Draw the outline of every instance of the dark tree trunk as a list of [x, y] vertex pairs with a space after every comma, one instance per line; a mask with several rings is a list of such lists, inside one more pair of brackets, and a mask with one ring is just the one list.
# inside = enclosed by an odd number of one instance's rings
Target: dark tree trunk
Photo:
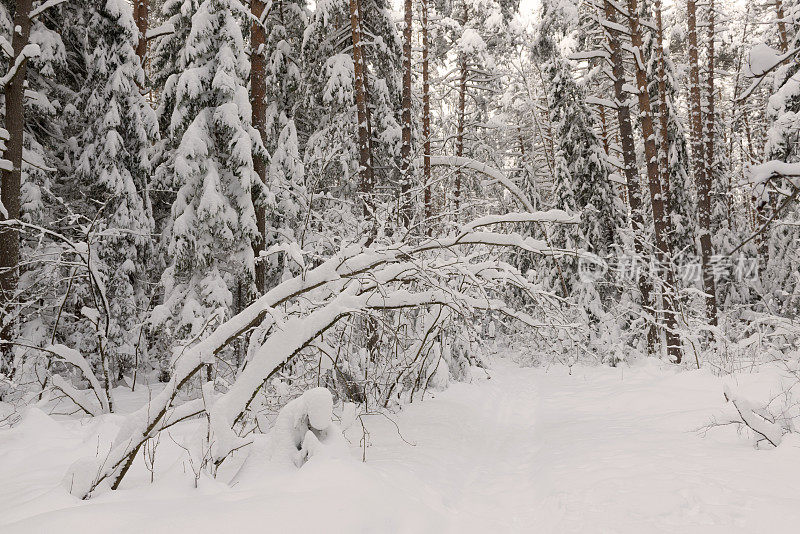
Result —
[[692, 149], [693, 171], [698, 197], [698, 233], [700, 238], [701, 256], [701, 266], [704, 290], [707, 294], [706, 303], [708, 321], [712, 324], [716, 324], [716, 305], [714, 281], [711, 262], [710, 215], [710, 183], [706, 169], [707, 160], [704, 153], [702, 112], [701, 105], [701, 92], [699, 74], [700, 70], [698, 52], [697, 23], [697, 13], [696, 0], [687, 0], [688, 47], [690, 66], [689, 80], [690, 88], [690, 121], [692, 137]]
[[782, 2], [781, 0], [775, 0], [776, 16], [777, 16], [778, 24], [780, 49], [782, 53], [787, 53], [789, 44], [787, 31], [784, 16], [785, 18]]
[[[648, 88], [647, 74], [642, 61], [633, 61], [636, 74], [637, 93], [639, 105], [640, 123], [644, 140], [646, 164], [653, 217], [655, 240], [659, 270], [663, 270], [663, 280], [665, 287], [663, 294], [664, 321], [668, 354], [676, 364], [681, 362], [681, 349], [680, 338], [676, 330], [675, 303], [672, 298], [674, 287], [674, 280], [671, 262], [671, 248], [668, 241], [669, 223], [665, 211], [663, 188], [662, 190], [651, 104]], [[637, 0], [628, 0], [628, 19], [632, 46], [640, 55], [643, 48], [642, 30], [639, 19]]]
[[[6, 212], [5, 218], [0, 211], [0, 217], [9, 220], [20, 219], [21, 172], [25, 121], [24, 110], [24, 94], [27, 71], [27, 61], [24, 61], [5, 88], [5, 128], [10, 136], [3, 157], [11, 163], [11, 169], [2, 171], [2, 189], [0, 200]], [[15, 316], [13, 309], [19, 273], [20, 252], [19, 231], [6, 227], [0, 230], [0, 313], [0, 338], [11, 338], [14, 330], [14, 323], [7, 318]], [[29, 16], [32, 8], [32, 0], [17, 0], [14, 16], [14, 26], [20, 30], [13, 32], [12, 43], [14, 58], [8, 62], [13, 65], [29, 41], [31, 24]]]
[[[267, 109], [266, 98], [265, 60], [263, 50], [259, 50], [266, 42], [266, 35], [262, 24], [255, 21], [261, 20], [265, 7], [263, 0], [251, 0], [251, 13], [254, 19], [251, 26], [251, 70], [250, 74], [252, 121], [253, 126], [260, 134], [262, 141], [266, 141], [266, 113]], [[256, 222], [259, 235], [253, 245], [256, 260], [255, 267], [255, 282], [257, 294], [263, 294], [267, 289], [267, 264], [263, 259], [259, 262], [259, 256], [262, 251], [266, 251], [267, 239], [266, 210], [262, 196], [254, 193]], [[267, 178], [267, 161], [257, 154], [254, 158], [254, 169], [262, 183], [266, 184]]]
[[[642, 196], [636, 158], [633, 128], [628, 101], [628, 96], [624, 90], [625, 74], [620, 38], [614, 30], [606, 27], [605, 32], [611, 54], [612, 72], [620, 141], [622, 151], [628, 201], [630, 207], [635, 251], [645, 264], [649, 264], [648, 257], [643, 240], [645, 229], [642, 205]], [[639, 274], [638, 285], [642, 300], [642, 305], [647, 309], [652, 309], [651, 296], [652, 286], [643, 269]], [[616, 9], [609, 0], [604, 1], [605, 18], [613, 24], [617, 24]], [[652, 351], [656, 341], [656, 330], [651, 326], [648, 330], [648, 345]]]
[[373, 215], [373, 209], [371, 197], [373, 193], [374, 179], [370, 147], [371, 143], [367, 102], [364, 62], [361, 38], [361, 31], [362, 17], [358, 0], [349, 0], [352, 41], [352, 51], [354, 67], [354, 82], [356, 94], [357, 119], [358, 123], [357, 129], [359, 158], [359, 191], [362, 196], [364, 219], [370, 219]]
[[412, 131], [411, 111], [412, 53], [412, 11], [413, 7], [412, 0], [405, 0], [405, 15], [403, 35], [403, 82], [402, 105], [402, 133], [401, 162], [400, 213], [400, 222], [402, 226], [407, 228], [410, 224], [412, 217], [412, 206], [410, 197], [411, 183], [411, 153]]
[[655, 0], [654, 5], [656, 24], [656, 33], [657, 41], [656, 46], [658, 77], [658, 112], [660, 136], [660, 143], [659, 157], [664, 195], [664, 203], [668, 213], [671, 205], [670, 194], [669, 150], [670, 144], [668, 128], [669, 119], [668, 98], [666, 91], [666, 69], [665, 64], [666, 60], [664, 48], [663, 36], [664, 32], [663, 26], [661, 0]]
[[428, 0], [422, 0], [422, 67], [423, 113], [422, 122], [423, 150], [423, 180], [425, 185], [424, 192], [424, 212], [427, 236], [432, 234], [432, 215], [431, 166], [430, 158], [431, 154], [430, 103], [429, 62], [428, 19]]
[[[456, 156], [461, 157], [464, 155], [465, 136], [465, 121], [467, 84], [469, 71], [469, 67], [467, 55], [462, 52], [459, 59], [460, 76], [459, 80], [458, 97], [456, 149]], [[455, 176], [454, 193], [454, 210], [456, 217], [460, 207], [462, 188], [462, 172], [458, 169]], [[464, 12], [462, 24], [462, 28], [466, 27], [469, 17], [467, 6], [464, 4]]]
[[143, 68], [145, 67], [145, 63], [147, 50], [147, 35], [149, 20], [149, 0], [133, 0], [133, 7], [134, 17], [139, 35], [136, 50], [137, 55]]
[[706, 299], [707, 316], [710, 323], [716, 326], [718, 313], [717, 307], [715, 282], [712, 263], [711, 222], [711, 206], [710, 202], [711, 190], [714, 178], [715, 141], [714, 94], [714, 65], [715, 53], [714, 46], [715, 34], [714, 25], [715, 21], [714, 0], [710, 0], [709, 11], [709, 18], [707, 22], [708, 34], [708, 44], [707, 104], [704, 137], [705, 148], [704, 155], [705, 161], [702, 182], [703, 193], [698, 193], [698, 215], [701, 232], [700, 236], [703, 282]]

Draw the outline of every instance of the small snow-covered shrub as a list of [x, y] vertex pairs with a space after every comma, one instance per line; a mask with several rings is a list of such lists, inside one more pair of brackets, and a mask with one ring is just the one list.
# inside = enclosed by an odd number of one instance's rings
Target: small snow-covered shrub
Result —
[[329, 390], [319, 387], [307, 391], [286, 405], [280, 412], [268, 436], [267, 459], [272, 462], [293, 465], [300, 467], [314, 455], [323, 453], [326, 447], [337, 448], [344, 443], [340, 428], [332, 421], [333, 407], [333, 398]]
[[262, 440], [256, 439], [252, 449], [236, 478], [247, 475], [265, 467], [284, 468], [294, 468], [301, 467], [313, 457], [334, 457], [347, 455], [347, 445], [340, 428], [333, 420], [333, 396], [327, 388], [317, 387], [307, 391], [284, 406]]

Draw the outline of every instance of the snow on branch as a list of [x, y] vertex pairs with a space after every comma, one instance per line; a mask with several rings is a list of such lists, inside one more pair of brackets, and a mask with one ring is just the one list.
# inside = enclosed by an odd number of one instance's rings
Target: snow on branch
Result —
[[29, 15], [30, 21], [35, 19], [49, 9], [57, 6], [70, 0], [47, 0], [38, 7], [32, 10]]
[[[478, 161], [467, 157], [451, 156], [430, 156], [430, 164], [433, 166], [442, 166], [467, 169], [480, 173], [490, 178], [482, 183], [483, 186], [498, 184], [504, 187], [520, 204], [530, 215], [547, 212], [538, 212], [530, 202], [524, 192], [500, 170]], [[422, 165], [422, 158], [417, 158], [415, 165]], [[561, 222], [559, 221], [537, 221], [540, 222]], [[530, 221], [517, 221], [520, 222], [532, 222]]]
[[87, 396], [85, 390], [79, 390], [59, 375], [53, 375], [51, 379], [51, 385], [53, 389], [62, 393], [66, 396], [76, 405], [87, 414], [93, 416], [99, 416], [102, 412], [96, 408], [95, 404], [89, 396]]
[[593, 105], [597, 105], [605, 107], [612, 109], [617, 109], [617, 104], [613, 101], [609, 99], [606, 99], [593, 96], [587, 96], [585, 100], [587, 104]]
[[758, 165], [754, 165], [749, 168], [750, 183], [758, 184], [762, 184], [774, 177], [779, 177], [794, 178], [794, 180], [790, 180], [796, 187], [800, 187], [800, 163], [789, 163], [777, 160], [771, 160]]
[[481, 227], [509, 222], [519, 223], [524, 222], [575, 224], [580, 224], [580, 215], [571, 215], [562, 210], [552, 209], [552, 210], [533, 212], [510, 213], [502, 215], [491, 215], [479, 218], [462, 227], [462, 231], [469, 232]]
[[749, 55], [746, 76], [754, 80], [737, 100], [742, 101], [746, 100], [775, 69], [794, 57], [800, 52], [800, 47], [794, 49], [782, 54], [762, 42], [752, 48]]
[[169, 22], [155, 28], [148, 29], [145, 36], [146, 40], [156, 39], [156, 38], [164, 36], [169, 35], [175, 32], [175, 29], [173, 24]]
[[568, 56], [568, 59], [575, 61], [579, 61], [595, 59], [609, 59], [610, 55], [604, 50], [597, 49], [599, 50], [582, 51], [573, 53]]
[[[88, 381], [98, 400], [104, 413], [110, 412], [109, 404], [109, 400], [102, 385], [96, 377], [88, 361], [81, 355], [79, 351], [61, 344], [55, 344], [42, 349], [54, 355], [63, 361], [77, 367]], [[56, 380], [61, 377], [53, 376], [53, 384], [71, 397], [74, 397], [57, 384]], [[78, 405], [85, 409], [83, 404]]]
[[771, 444], [776, 447], [780, 444], [783, 436], [783, 432], [780, 426], [766, 418], [751, 402], [733, 393], [727, 383], [724, 387], [724, 395], [726, 400], [732, 403], [738, 412], [743, 423], [758, 435], [765, 439]]
[[40, 55], [41, 51], [39, 45], [34, 43], [28, 43], [16, 58], [14, 63], [8, 71], [0, 80], [0, 87], [6, 87], [14, 78], [19, 70], [26, 61], [31, 58]]

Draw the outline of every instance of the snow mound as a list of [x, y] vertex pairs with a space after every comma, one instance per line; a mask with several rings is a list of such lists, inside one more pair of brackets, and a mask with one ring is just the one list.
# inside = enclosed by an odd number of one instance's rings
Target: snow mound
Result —
[[307, 391], [299, 397], [289, 402], [280, 412], [272, 428], [264, 439], [256, 439], [249, 455], [236, 478], [249, 477], [249, 472], [260, 471], [263, 467], [284, 468], [300, 468], [311, 459], [319, 457], [338, 458], [349, 456], [347, 445], [340, 428], [332, 419], [333, 409], [333, 397], [329, 390], [319, 387]]

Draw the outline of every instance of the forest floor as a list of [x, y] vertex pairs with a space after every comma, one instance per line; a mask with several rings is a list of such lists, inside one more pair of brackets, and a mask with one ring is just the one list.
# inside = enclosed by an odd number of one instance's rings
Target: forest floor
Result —
[[[391, 419], [381, 416], [363, 417], [369, 434], [366, 461], [362, 463], [361, 428], [357, 421], [346, 433], [352, 444], [350, 457], [314, 458], [297, 472], [250, 473], [233, 485], [202, 477], [196, 490], [187, 456], [175, 445], [192, 427], [182, 427], [162, 443], [154, 484], [142, 464], [127, 480], [122, 490], [101, 492], [86, 502], [70, 496], [59, 484], [68, 464], [97, 446], [98, 436], [114, 435], [118, 422], [113, 416], [92, 422], [58, 421], [32, 409], [15, 428], [0, 430], [0, 533], [76, 532], [266, 532], [403, 533], [476, 532], [675, 533], [796, 532], [800, 521], [800, 440], [792, 436], [776, 449], [755, 450], [751, 438], [728, 425], [705, 432], [697, 430], [727, 413], [722, 391], [722, 379], [705, 370], [684, 371], [652, 360], [619, 367], [520, 367], [508, 360], [497, 359], [488, 373], [469, 384], [457, 384], [406, 407]], [[776, 387], [775, 373], [764, 372], [726, 377], [744, 393], [763, 397]]]

